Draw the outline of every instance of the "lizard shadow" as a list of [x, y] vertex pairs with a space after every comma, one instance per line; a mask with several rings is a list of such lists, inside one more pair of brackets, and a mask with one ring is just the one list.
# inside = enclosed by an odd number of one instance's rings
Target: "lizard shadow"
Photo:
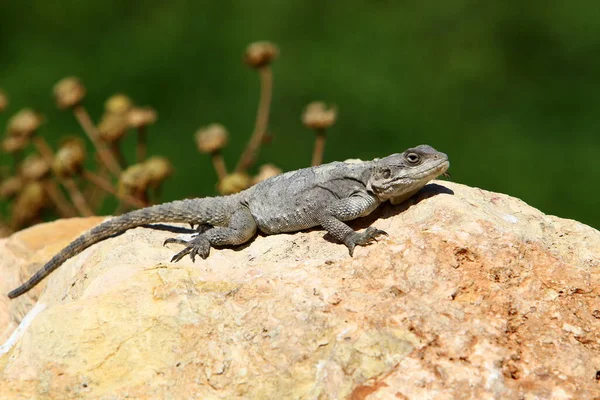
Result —
[[147, 228], [162, 231], [167, 231], [172, 233], [181, 234], [191, 234], [198, 233], [197, 229], [188, 228], [174, 225], [170, 225], [159, 223], [155, 224], [151, 224], [143, 225], [140, 227]]

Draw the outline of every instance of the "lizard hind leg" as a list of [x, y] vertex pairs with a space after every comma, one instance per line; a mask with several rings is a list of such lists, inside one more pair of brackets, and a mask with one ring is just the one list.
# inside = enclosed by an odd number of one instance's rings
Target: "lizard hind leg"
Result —
[[235, 211], [232, 215], [227, 226], [222, 227], [216, 226], [211, 226], [188, 241], [182, 239], [172, 238], [165, 240], [164, 245], [171, 243], [179, 244], [187, 246], [183, 250], [173, 256], [171, 262], [178, 262], [185, 256], [189, 254], [192, 260], [195, 261], [195, 257], [199, 256], [204, 259], [208, 257], [211, 246], [219, 246], [236, 245], [244, 243], [251, 239], [256, 234], [257, 226], [255, 221], [247, 207], [242, 207]]

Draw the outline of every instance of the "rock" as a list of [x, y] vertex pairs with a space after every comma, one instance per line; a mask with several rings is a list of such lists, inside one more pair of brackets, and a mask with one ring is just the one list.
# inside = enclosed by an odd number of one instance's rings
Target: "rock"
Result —
[[[351, 224], [361, 229], [371, 224], [390, 233], [390, 237], [368, 247], [357, 248], [351, 259], [344, 246], [323, 240], [323, 230], [261, 237], [237, 249], [213, 250], [208, 260], [168, 262], [178, 247], [162, 247], [163, 240], [177, 234], [163, 229], [137, 228], [95, 245], [57, 269], [35, 292], [14, 300], [0, 299], [0, 321], [7, 325], [0, 350], [0, 398], [237, 398], [401, 399], [504, 398], [593, 398], [599, 396], [600, 344], [600, 232], [578, 222], [548, 216], [512, 197], [448, 182], [429, 184], [417, 197], [400, 206], [387, 205], [368, 218]], [[0, 241], [0, 289], [5, 293], [18, 285], [74, 237], [99, 222], [98, 218], [61, 221], [37, 226]]]

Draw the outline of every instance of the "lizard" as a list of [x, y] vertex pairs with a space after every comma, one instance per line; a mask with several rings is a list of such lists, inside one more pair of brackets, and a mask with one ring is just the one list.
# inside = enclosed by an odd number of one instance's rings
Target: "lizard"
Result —
[[431, 180], [446, 172], [449, 167], [448, 156], [427, 145], [421, 145], [383, 158], [358, 162], [334, 162], [287, 172], [260, 182], [241, 192], [226, 196], [197, 198], [174, 201], [135, 210], [113, 218], [96, 226], [76, 239], [57, 254], [23, 284], [8, 294], [11, 299], [26, 293], [67, 260], [96, 243], [132, 228], [154, 223], [188, 223], [198, 231], [189, 241], [177, 238], [168, 238], [162, 245], [173, 243], [186, 246], [172, 257], [171, 262], [177, 262], [187, 255], [195, 262], [195, 257], [208, 258], [211, 247], [239, 245], [251, 240], [258, 230], [267, 235], [298, 231], [319, 226], [328, 232], [330, 236], [346, 246], [351, 257], [357, 245], [366, 246], [382, 235], [388, 235], [385, 231], [370, 227], [361, 232], [355, 231], [344, 222], [368, 215], [381, 204], [389, 200], [396, 204], [412, 196]]

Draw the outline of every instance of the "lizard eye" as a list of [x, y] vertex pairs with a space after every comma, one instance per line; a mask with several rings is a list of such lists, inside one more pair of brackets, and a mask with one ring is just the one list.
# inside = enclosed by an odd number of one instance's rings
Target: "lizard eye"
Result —
[[410, 163], [415, 164], [419, 162], [420, 162], [421, 158], [418, 154], [414, 153], [408, 153], [406, 156], [406, 158]]
[[383, 170], [382, 173], [383, 178], [386, 179], [390, 178], [391, 174], [391, 170], [388, 168], [387, 168]]

